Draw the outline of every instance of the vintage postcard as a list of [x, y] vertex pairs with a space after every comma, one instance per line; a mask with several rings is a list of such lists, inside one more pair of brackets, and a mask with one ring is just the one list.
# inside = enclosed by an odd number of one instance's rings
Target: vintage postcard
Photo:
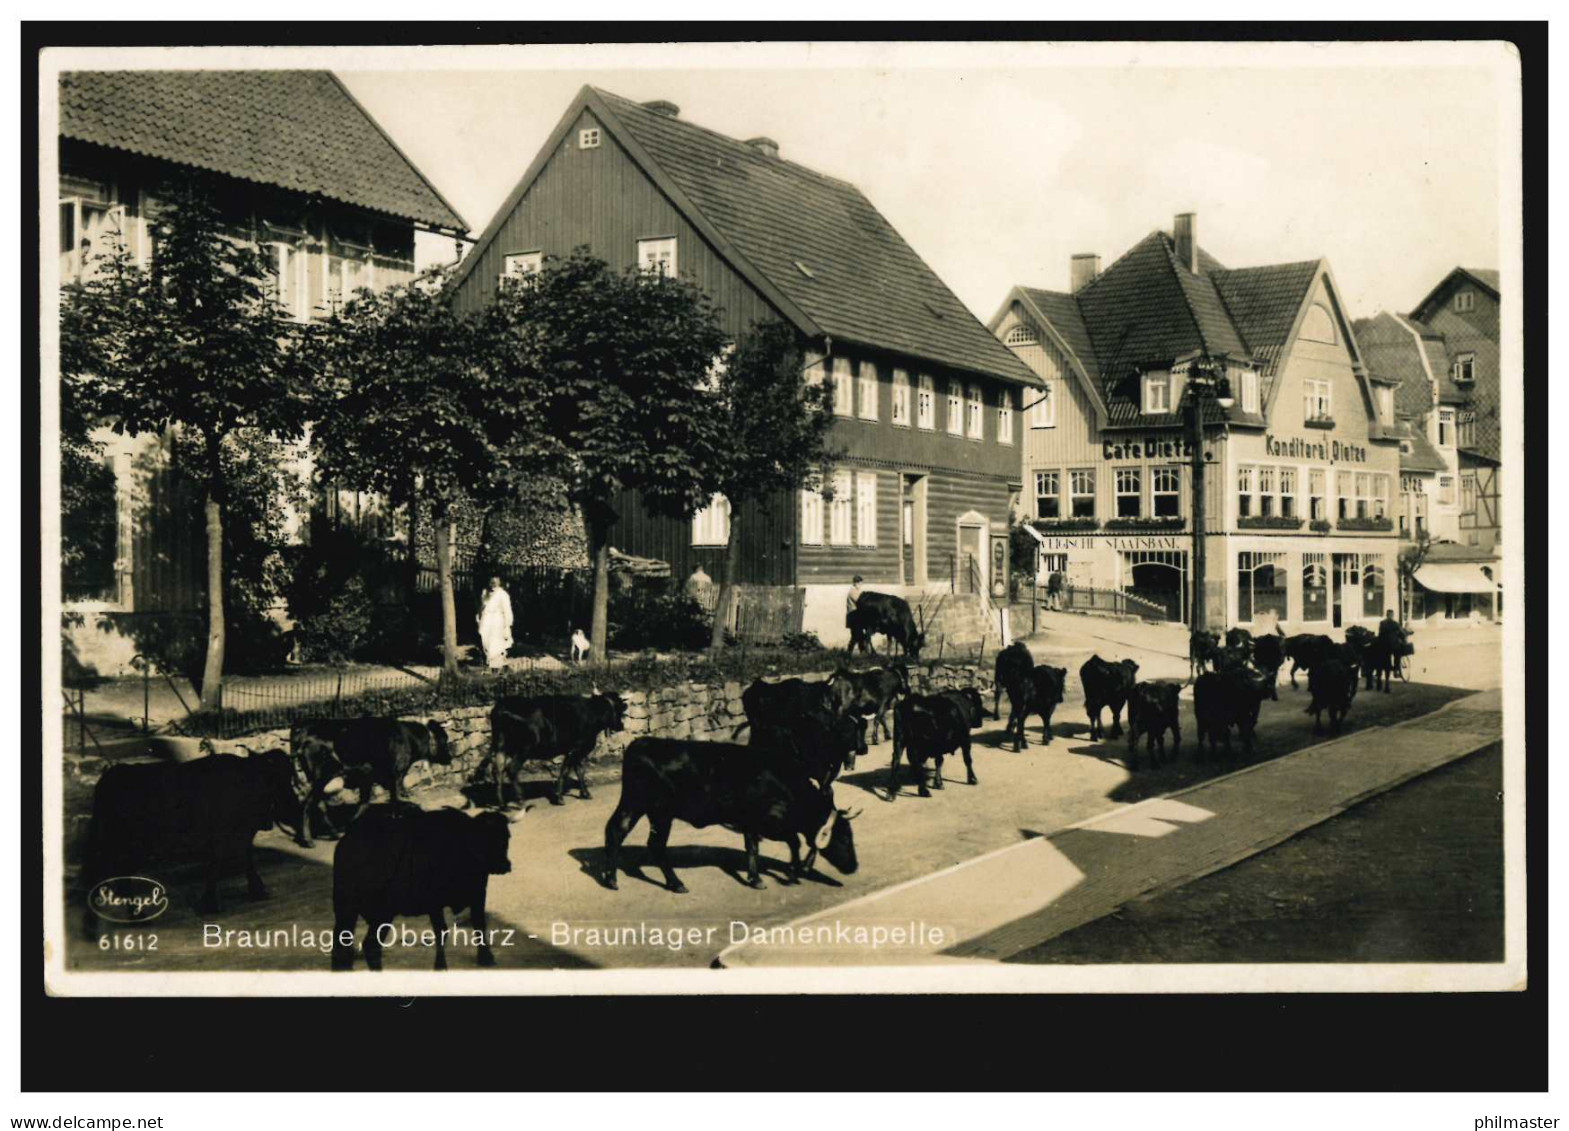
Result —
[[1519, 58], [1507, 44], [771, 43], [340, 49], [47, 49], [42, 56], [38, 172], [42, 211], [45, 978], [51, 994], [73, 996], [1508, 990], [1525, 986], [1521, 92]]

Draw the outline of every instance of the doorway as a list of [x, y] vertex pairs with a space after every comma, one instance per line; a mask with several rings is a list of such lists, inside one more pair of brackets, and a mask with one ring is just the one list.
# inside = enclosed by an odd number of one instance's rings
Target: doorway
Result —
[[1336, 553], [1332, 555], [1332, 623], [1334, 627], [1342, 627], [1345, 621], [1359, 618], [1362, 601], [1360, 566], [1360, 555]]
[[927, 583], [927, 536], [926, 521], [927, 479], [926, 475], [905, 473], [900, 476], [901, 547], [900, 560], [900, 582], [906, 585], [923, 585]]
[[986, 589], [986, 560], [984, 556], [985, 527], [961, 523], [958, 529], [959, 554], [957, 588], [960, 593], [984, 593]]

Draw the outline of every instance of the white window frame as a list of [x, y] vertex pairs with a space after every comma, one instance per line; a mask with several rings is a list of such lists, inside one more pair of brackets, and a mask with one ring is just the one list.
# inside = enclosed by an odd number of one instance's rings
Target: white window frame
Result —
[[854, 383], [849, 358], [835, 356], [832, 360], [831, 370], [833, 382], [833, 410], [836, 416], [849, 417], [854, 416]]
[[[280, 306], [284, 307], [286, 317], [291, 321], [302, 323], [309, 321], [309, 312], [306, 306], [308, 295], [307, 251], [303, 245], [281, 240], [275, 240], [270, 243], [272, 249], [273, 269], [278, 288], [276, 297]], [[285, 251], [294, 255], [292, 304], [284, 299]]]
[[1456, 500], [1455, 485], [1455, 477], [1448, 475], [1439, 475], [1437, 482], [1437, 500], [1440, 505], [1454, 505]]
[[1146, 414], [1169, 414], [1171, 410], [1171, 392], [1172, 382], [1170, 373], [1146, 373], [1143, 380], [1143, 402], [1142, 411]]
[[650, 274], [661, 274], [672, 278], [678, 275], [678, 255], [677, 236], [643, 238], [637, 241], [637, 260], [640, 270]]
[[[1180, 466], [1170, 465], [1152, 467], [1150, 476], [1151, 488], [1151, 518], [1180, 517], [1182, 509], [1181, 498], [1182, 470]], [[1176, 504], [1170, 515], [1162, 515], [1156, 501], [1162, 498], [1173, 498]], [[1163, 489], [1161, 485], [1164, 481], [1171, 483], [1169, 489]]]
[[1050, 379], [1045, 379], [1037, 397], [1029, 410], [1030, 427], [1034, 429], [1054, 428], [1056, 421], [1056, 382]]
[[602, 143], [602, 136], [601, 129], [597, 127], [587, 127], [579, 130], [578, 137], [578, 149], [588, 149], [599, 148]]
[[1277, 509], [1275, 504], [1277, 497], [1278, 469], [1271, 465], [1259, 465], [1256, 471], [1257, 480], [1258, 516], [1263, 517], [1275, 517]]
[[859, 362], [858, 380], [859, 419], [870, 421], [880, 420], [878, 402], [879, 384], [877, 368], [874, 363], [864, 359]]
[[503, 256], [503, 268], [500, 279], [503, 284], [538, 274], [543, 268], [543, 252], [539, 250], [510, 253]]
[[1471, 352], [1458, 354], [1451, 368], [1452, 380], [1460, 384], [1470, 384], [1475, 382], [1475, 354]]
[[997, 422], [997, 439], [1000, 444], [1013, 445], [1013, 421], [1014, 413], [1012, 391], [1005, 387], [999, 390]]
[[1475, 292], [1469, 289], [1462, 289], [1455, 294], [1453, 304], [1455, 312], [1464, 313], [1473, 311], [1475, 304]]
[[[1332, 508], [1328, 507], [1329, 497], [1329, 482], [1327, 469], [1309, 467], [1307, 471], [1308, 513], [1308, 521], [1327, 521]], [[1315, 502], [1322, 504], [1317, 508], [1313, 507]], [[1317, 487], [1315, 491], [1315, 480]]]
[[968, 387], [968, 394], [966, 406], [966, 437], [973, 440], [983, 440], [985, 409], [983, 395], [980, 386], [971, 383]]
[[873, 471], [857, 471], [855, 476], [856, 544], [863, 547], [877, 547], [877, 473]]
[[1004, 340], [1006, 345], [1011, 346], [1033, 345], [1038, 343], [1038, 338], [1034, 330], [1022, 323], [1015, 323], [1006, 333]]
[[[1064, 503], [1062, 495], [1063, 477], [1060, 469], [1035, 471], [1035, 510], [1037, 518], [1050, 519], [1064, 517]], [[1057, 515], [1042, 514], [1041, 502], [1042, 498], [1054, 498], [1057, 504]], [[1051, 491], [1043, 491], [1044, 480], [1050, 482]]]
[[848, 546], [853, 544], [854, 483], [852, 472], [846, 468], [838, 468], [833, 472], [833, 496], [830, 505], [829, 541], [832, 546]]
[[[1069, 483], [1068, 508], [1067, 517], [1096, 517], [1098, 508], [1096, 489], [1096, 474], [1094, 468], [1069, 469], [1068, 477]], [[1081, 516], [1074, 514], [1076, 501], [1085, 498], [1090, 499], [1090, 510], [1088, 515]], [[1087, 476], [1089, 490], [1085, 492], [1077, 491], [1078, 483], [1075, 478], [1079, 476]]]
[[[1114, 469], [1114, 518], [1139, 518], [1143, 516], [1143, 499], [1142, 495], [1143, 483], [1142, 468], [1138, 466], [1120, 467]], [[1131, 497], [1135, 500], [1132, 514], [1123, 514], [1122, 499]], [[1131, 490], [1126, 486], [1131, 481]]]
[[904, 369], [894, 368], [892, 374], [891, 423], [897, 426], [909, 428], [911, 424], [911, 393], [909, 375]]
[[931, 376], [923, 373], [918, 375], [917, 404], [917, 424], [920, 429], [931, 431], [936, 430], [936, 419], [935, 382]]
[[947, 432], [951, 435], [963, 436], [964, 431], [964, 391], [962, 383], [951, 378], [948, 383], [947, 400]]
[[1289, 519], [1297, 518], [1298, 469], [1293, 466], [1283, 466], [1277, 469], [1279, 497], [1279, 513], [1281, 517]]
[[1354, 517], [1355, 509], [1354, 480], [1352, 471], [1341, 470], [1335, 473], [1336, 503], [1335, 513], [1337, 521], [1347, 518]]
[[1256, 415], [1260, 413], [1260, 393], [1259, 378], [1257, 372], [1247, 369], [1240, 374], [1240, 381], [1242, 394], [1241, 401], [1242, 410], [1246, 413]]
[[800, 492], [801, 504], [801, 527], [800, 540], [803, 545], [812, 546], [822, 546], [824, 542], [824, 497], [820, 489], [802, 488]]
[[1305, 378], [1303, 382], [1304, 398], [1304, 420], [1308, 421], [1332, 418], [1332, 384], [1328, 379], [1312, 378]]
[[1253, 499], [1257, 492], [1256, 481], [1256, 468], [1252, 465], [1239, 465], [1237, 485], [1237, 513], [1239, 519], [1255, 517], [1258, 512], [1253, 505]]
[[731, 509], [729, 502], [723, 494], [717, 493], [711, 497], [709, 505], [700, 510], [693, 516], [691, 546], [696, 547], [726, 547], [729, 541]]
[[1387, 473], [1373, 473], [1371, 486], [1372, 492], [1371, 514], [1374, 519], [1381, 519], [1387, 517], [1389, 509], [1390, 477]]
[[1455, 412], [1451, 409], [1439, 409], [1437, 416], [1438, 428], [1438, 447], [1443, 448], [1451, 448], [1455, 447], [1456, 437]]

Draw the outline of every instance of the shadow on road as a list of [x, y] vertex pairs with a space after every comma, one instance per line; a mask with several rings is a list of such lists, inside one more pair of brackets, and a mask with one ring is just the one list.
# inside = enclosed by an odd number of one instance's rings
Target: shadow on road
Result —
[[[666, 848], [667, 862], [679, 877], [692, 870], [710, 868], [721, 871], [741, 887], [746, 887], [747, 861], [744, 849], [697, 845], [681, 846], [671, 845]], [[618, 879], [631, 878], [658, 888], [665, 888], [663, 876], [646, 846], [624, 843], [620, 850]], [[606, 867], [605, 848], [598, 846], [568, 849], [568, 854], [579, 864], [581, 871], [599, 883]], [[760, 850], [758, 859], [760, 877], [770, 876], [789, 886], [792, 879], [788, 861], [767, 855]], [[802, 880], [836, 888], [844, 885], [814, 868], [803, 875]]]

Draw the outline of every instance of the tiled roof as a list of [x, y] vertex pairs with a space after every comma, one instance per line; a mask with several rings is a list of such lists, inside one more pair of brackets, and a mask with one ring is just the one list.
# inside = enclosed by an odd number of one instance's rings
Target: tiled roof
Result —
[[986, 329], [854, 185], [816, 172], [788, 160], [767, 156], [745, 143], [603, 91], [596, 91], [619, 123], [701, 213], [759, 273], [831, 337], [1027, 384], [1038, 384], [1033, 372]]
[[441, 229], [467, 231], [468, 225], [329, 71], [176, 71], [70, 72], [60, 78], [60, 133], [64, 137], [327, 199]]
[[[1442, 456], [1427, 438], [1424, 432], [1409, 421], [1402, 420], [1390, 434], [1397, 436], [1403, 443], [1400, 459], [1401, 472], [1442, 472], [1448, 467]], [[1412, 447], [1409, 453], [1404, 450], [1405, 443]]]
[[1434, 303], [1446, 297], [1454, 281], [1467, 279], [1487, 290], [1495, 300], [1499, 297], [1500, 276], [1498, 270], [1457, 267], [1448, 272], [1411, 312], [1410, 317], [1416, 320], [1426, 320]]
[[[1181, 416], [1153, 417], [1141, 413], [1136, 378], [1142, 368], [1164, 365], [1198, 351], [1256, 361], [1262, 370], [1261, 397], [1267, 402], [1276, 367], [1305, 296], [1321, 265], [1314, 261], [1229, 271], [1201, 248], [1198, 253], [1200, 273], [1189, 272], [1177, 259], [1171, 235], [1155, 230], [1075, 294], [1020, 288], [1077, 353], [1107, 405], [1108, 425], [1134, 424], [1151, 427], [1181, 422]], [[1207, 410], [1213, 420], [1229, 419], [1234, 423], [1262, 423], [1261, 418], [1244, 418], [1238, 406], [1227, 416], [1213, 406]]]

